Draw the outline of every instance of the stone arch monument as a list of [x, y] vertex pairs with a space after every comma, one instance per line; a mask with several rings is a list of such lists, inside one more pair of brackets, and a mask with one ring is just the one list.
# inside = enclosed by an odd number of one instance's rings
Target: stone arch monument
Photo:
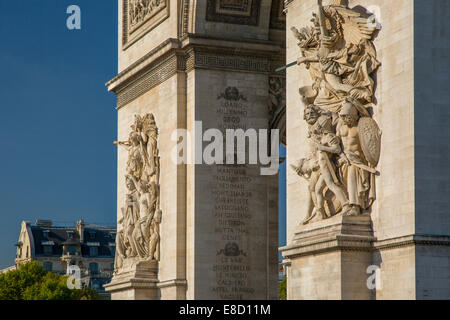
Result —
[[195, 163], [177, 163], [172, 156], [177, 146], [177, 131], [188, 130], [192, 143], [187, 144], [188, 153], [201, 149], [203, 132], [209, 129], [263, 129], [280, 128], [285, 135], [284, 104], [284, 73], [275, 73], [275, 69], [285, 64], [285, 20], [282, 1], [258, 0], [237, 1], [233, 0], [190, 1], [178, 0], [119, 0], [119, 52], [118, 75], [106, 84], [117, 96], [118, 128], [118, 221], [116, 269], [112, 282], [107, 287], [114, 299], [277, 299], [278, 255], [278, 175], [262, 176], [257, 165], [207, 165], [202, 163], [201, 154], [195, 154]]
[[[280, 248], [287, 271], [287, 299], [403, 299], [450, 298], [450, 178], [449, 85], [449, 1], [442, 0], [119, 0], [119, 52], [118, 75], [106, 84], [117, 96], [118, 128], [118, 221], [116, 269], [112, 282], [106, 287], [115, 299], [277, 299], [278, 241], [278, 180], [276, 175], [261, 175], [259, 164], [208, 165], [203, 161], [204, 133], [213, 128], [225, 133], [227, 129], [258, 130], [279, 129], [281, 143], [287, 144], [287, 247]], [[191, 162], [177, 163], [181, 151]], [[188, 136], [180, 138], [179, 132], [190, 132]]]
[[450, 299], [450, 232], [449, 199], [446, 195], [450, 188], [449, 151], [449, 131], [443, 128], [442, 119], [450, 115], [448, 107], [449, 91], [441, 89], [449, 84], [449, 60], [444, 52], [448, 51], [450, 34], [441, 30], [447, 29], [450, 6], [446, 1], [324, 0], [286, 0], [287, 31], [287, 62], [296, 61], [300, 66], [287, 69], [287, 124], [288, 138], [287, 161], [292, 167], [287, 174], [287, 246], [281, 249], [287, 269], [289, 299]]

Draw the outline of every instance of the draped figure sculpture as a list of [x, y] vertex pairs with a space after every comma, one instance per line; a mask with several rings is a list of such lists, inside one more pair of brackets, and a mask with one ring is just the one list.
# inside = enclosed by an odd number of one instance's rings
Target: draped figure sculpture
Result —
[[312, 26], [298, 30], [295, 26], [291, 29], [298, 42], [301, 55], [296, 62], [300, 66], [305, 66], [312, 78], [312, 86], [301, 86], [299, 92], [305, 107], [304, 118], [309, 127], [308, 140], [311, 152], [292, 167], [298, 175], [306, 179], [310, 196], [304, 224], [317, 220], [325, 219], [336, 214], [355, 216], [368, 212], [376, 198], [375, 177], [380, 174], [376, 169], [380, 158], [381, 142], [381, 131], [373, 118], [375, 95], [375, 81], [373, 77], [380, 66], [373, 41], [378, 29], [378, 25], [358, 11], [349, 8], [344, 0], [331, 0], [330, 5], [322, 6], [322, 0], [318, 0], [318, 13], [313, 13]]
[[121, 209], [122, 217], [118, 222], [118, 230], [116, 240], [116, 249], [115, 272], [119, 272], [125, 265], [131, 265], [139, 261], [159, 261], [159, 225], [161, 221], [159, 178], [159, 153], [157, 144], [158, 132], [153, 114], [148, 114], [142, 117], [136, 114], [130, 133], [128, 141], [115, 142], [115, 145], [125, 148], [128, 152], [125, 180], [127, 189], [125, 204]]

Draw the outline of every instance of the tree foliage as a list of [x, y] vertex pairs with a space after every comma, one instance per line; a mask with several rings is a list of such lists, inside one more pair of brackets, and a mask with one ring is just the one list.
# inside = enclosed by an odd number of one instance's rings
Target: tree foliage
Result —
[[287, 278], [285, 277], [279, 285], [279, 300], [287, 300], [287, 293], [286, 289], [287, 285]]
[[0, 300], [91, 300], [98, 299], [98, 293], [93, 289], [84, 287], [81, 289], [76, 289], [72, 290], [67, 287], [67, 276], [60, 276], [54, 273], [46, 272], [42, 266], [36, 260], [28, 263], [21, 265], [18, 270], [14, 270], [0, 275]]

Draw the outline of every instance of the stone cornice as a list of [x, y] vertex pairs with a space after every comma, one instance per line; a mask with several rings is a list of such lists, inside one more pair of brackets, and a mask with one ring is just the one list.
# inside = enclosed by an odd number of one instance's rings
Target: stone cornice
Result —
[[148, 91], [172, 77], [179, 70], [179, 66], [184, 66], [184, 57], [180, 56], [175, 52], [172, 51], [151, 64], [139, 71], [134, 72], [127, 77], [113, 90], [117, 96], [117, 109], [118, 109], [129, 103]]
[[311, 255], [325, 252], [342, 251], [369, 251], [386, 250], [403, 247], [414, 246], [450, 246], [450, 236], [444, 235], [438, 235], [416, 234], [379, 240], [372, 234], [371, 221], [370, 216], [349, 217], [338, 215], [327, 220], [320, 221], [309, 225], [299, 225], [295, 231], [295, 234], [290, 244], [280, 249], [283, 253], [284, 259], [289, 259], [301, 256]]
[[187, 281], [183, 279], [175, 279], [164, 281], [160, 281], [156, 279], [130, 278], [132, 279], [123, 278], [116, 280], [114, 279], [109, 283], [103, 286], [110, 292], [119, 291], [131, 289], [156, 289], [156, 288], [160, 289], [170, 287], [187, 287]]
[[283, 257], [289, 259], [296, 257], [323, 253], [333, 251], [373, 251], [373, 243], [376, 239], [373, 237], [349, 235], [336, 235], [334, 236], [326, 237], [317, 241], [300, 244], [295, 244], [280, 248], [283, 253]]
[[111, 292], [132, 289], [156, 289], [157, 287], [158, 280], [142, 279], [135, 279], [131, 278], [133, 279], [122, 279], [118, 281], [112, 281], [104, 286], [107, 291]]
[[303, 243], [297, 243], [280, 248], [283, 253], [283, 257], [288, 260], [297, 257], [333, 251], [346, 251], [350, 250], [355, 251], [366, 251], [385, 250], [411, 246], [450, 246], [450, 236], [428, 235], [410, 235], [378, 241], [373, 237], [368, 237], [341, 235], [337, 235], [333, 236], [325, 237], [316, 241], [306, 241]]
[[131, 65], [127, 68], [123, 70], [115, 77], [106, 83], [109, 91], [115, 91], [116, 87], [120, 86], [123, 80], [133, 76], [134, 75], [145, 68], [150, 64], [154, 62], [168, 52], [174, 49], [180, 48], [180, 41], [177, 39], [169, 38], [144, 56]]
[[378, 241], [374, 243], [374, 248], [380, 250], [395, 248], [410, 246], [415, 245], [415, 246], [419, 245], [424, 246], [450, 246], [450, 236], [430, 235], [424, 235], [419, 234], [415, 235], [409, 235], [401, 237], [387, 239]]
[[187, 71], [193, 70], [191, 68], [200, 69], [218, 69], [235, 71], [258, 73], [270, 73], [270, 56], [259, 54], [252, 54], [245, 52], [228, 51], [224, 50], [198, 47], [191, 51], [188, 59], [194, 59], [186, 64], [191, 67]]
[[183, 287], [187, 286], [187, 281], [183, 279], [172, 279], [174, 280], [170, 280], [162, 281], [158, 282], [157, 286], [158, 288], [175, 287]]
[[197, 37], [188, 37], [183, 41], [176, 39], [168, 39], [120, 73], [106, 84], [108, 90], [116, 93], [118, 99], [117, 104], [118, 109], [139, 97], [141, 95], [172, 77], [178, 72], [188, 72], [194, 69], [216, 69], [232, 71], [259, 73], [268, 73], [273, 72], [274, 68], [279, 66], [285, 60], [280, 44], [266, 41], [254, 41], [244, 42], [235, 40], [195, 36]]
[[256, 50], [267, 51], [279, 52], [280, 53], [284, 51], [284, 42], [279, 42], [266, 40], [250, 39], [246, 39], [230, 37], [220, 37], [204, 35], [189, 34], [183, 41], [183, 47], [192, 44], [214, 46], [235, 48], [242, 49]]
[[190, 34], [181, 41], [174, 38], [169, 38], [127, 68], [123, 70], [115, 77], [106, 83], [109, 91], [114, 91], [115, 87], [120, 84], [121, 80], [128, 77], [141, 70], [171, 50], [184, 48], [185, 49], [193, 45], [200, 46], [223, 48], [223, 47], [235, 50], [237, 49], [251, 53], [259, 52], [259, 51], [276, 56], [280, 58], [284, 57], [282, 49], [283, 44], [271, 41], [253, 40], [246, 40], [244, 43], [241, 39], [229, 38], [223, 38], [203, 36], [196, 36]]

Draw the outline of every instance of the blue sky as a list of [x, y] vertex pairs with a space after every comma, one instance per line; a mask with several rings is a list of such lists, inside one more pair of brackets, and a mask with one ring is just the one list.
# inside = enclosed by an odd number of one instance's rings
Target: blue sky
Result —
[[[18, 239], [21, 221], [26, 220], [34, 223], [37, 218], [51, 219], [57, 224], [72, 224], [82, 218], [91, 223], [114, 225], [116, 220], [116, 150], [112, 143], [116, 136], [115, 94], [108, 93], [104, 84], [117, 74], [117, 1], [71, 0], [0, 0], [0, 71], [0, 156], [0, 269], [14, 264], [15, 250], [14, 244]], [[81, 30], [68, 30], [66, 26], [66, 8], [73, 3], [81, 8]], [[285, 225], [284, 218], [285, 204], [281, 201], [280, 239], [283, 245]], [[285, 180], [285, 174], [280, 174], [281, 181]], [[279, 191], [285, 192], [284, 182]]]
[[[112, 143], [116, 135], [115, 94], [108, 93], [104, 83], [116, 75], [117, 55], [117, 1], [65, 0], [0, 0], [0, 67], [1, 72], [0, 89], [0, 182], [0, 268], [14, 264], [15, 249], [14, 244], [18, 239], [21, 220], [34, 222], [38, 218], [48, 218], [61, 223], [73, 223], [81, 218], [91, 222], [115, 224], [116, 151]], [[82, 11], [82, 31], [69, 31], [66, 26], [66, 8], [72, 4], [78, 4]]]

